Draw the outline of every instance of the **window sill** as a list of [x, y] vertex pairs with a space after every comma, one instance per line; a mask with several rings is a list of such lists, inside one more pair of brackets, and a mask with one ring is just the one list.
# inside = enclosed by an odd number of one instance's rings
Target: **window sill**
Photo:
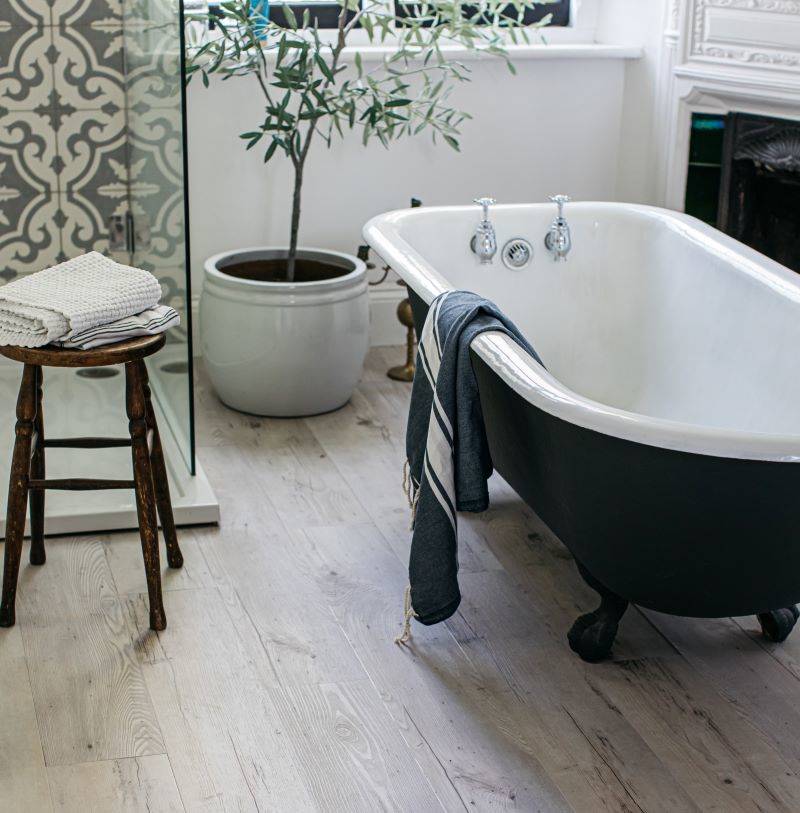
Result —
[[[638, 59], [642, 57], [643, 48], [635, 46], [594, 43], [581, 44], [573, 43], [552, 43], [548, 44], [533, 43], [517, 45], [510, 44], [505, 47], [513, 61], [540, 59]], [[364, 61], [381, 60], [386, 56], [391, 55], [395, 49], [390, 43], [385, 45], [355, 45], [345, 48], [342, 55], [345, 59], [354, 57], [357, 52]], [[466, 60], [482, 59], [484, 55], [459, 46], [444, 46], [440, 49], [445, 55]]]

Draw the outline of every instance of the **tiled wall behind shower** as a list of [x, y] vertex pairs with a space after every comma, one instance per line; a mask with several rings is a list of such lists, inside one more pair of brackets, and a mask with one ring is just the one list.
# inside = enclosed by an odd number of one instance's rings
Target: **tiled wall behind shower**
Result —
[[126, 124], [121, 0], [4, 0], [0, 5], [0, 276], [8, 280], [21, 273], [34, 271], [91, 249], [107, 251], [109, 244], [109, 219], [114, 213], [124, 216], [128, 205], [128, 176], [126, 154]]
[[[191, 329], [187, 274], [180, 15], [180, 0], [0, 0], [0, 284], [94, 249], [154, 273], [162, 286], [162, 301], [177, 309], [182, 323], [168, 332], [168, 345], [149, 366], [155, 398], [187, 464], [192, 467]], [[121, 250], [110, 251], [110, 218], [117, 216], [129, 225]], [[85, 382], [78, 396], [87, 410], [98, 404]]]
[[[181, 309], [185, 295], [183, 186], [179, 20], [176, 0], [0, 0], [0, 283], [90, 250], [98, 250], [155, 272], [163, 284], [166, 301]], [[124, 220], [132, 208], [138, 241], [135, 251], [109, 249], [109, 219], [116, 215]]]

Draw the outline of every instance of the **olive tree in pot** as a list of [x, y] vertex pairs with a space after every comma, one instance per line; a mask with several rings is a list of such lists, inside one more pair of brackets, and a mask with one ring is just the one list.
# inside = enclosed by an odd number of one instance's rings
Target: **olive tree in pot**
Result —
[[[454, 84], [470, 80], [468, 67], [450, 54], [476, 51], [504, 60], [513, 73], [507, 42], [529, 41], [531, 30], [549, 22], [547, 17], [532, 25], [524, 24], [525, 11], [543, 0], [482, 0], [476, 5], [453, 0], [424, 1], [396, 9], [393, 0], [338, 0], [337, 29], [322, 33], [308, 10], [299, 21], [288, 4], [282, 7], [283, 25], [264, 18], [259, 0], [227, 0], [206, 15], [187, 16], [187, 82], [199, 76], [207, 88], [210, 74], [221, 74], [222, 79], [248, 78], [264, 99], [264, 116], [250, 131], [240, 135], [248, 150], [259, 149], [266, 164], [279, 156], [290, 161], [294, 174], [288, 247], [244, 249], [216, 255], [206, 262], [201, 308], [202, 347], [211, 381], [223, 401], [234, 408], [261, 415], [307, 415], [335, 409], [347, 402], [359, 378], [368, 345], [368, 313], [366, 267], [356, 256], [298, 246], [304, 174], [309, 153], [316, 141], [329, 145], [350, 130], [357, 130], [364, 145], [375, 138], [388, 148], [393, 140], [427, 131], [457, 151], [460, 126], [470, 116], [447, 103]], [[366, 65], [357, 47], [347, 47], [357, 28], [371, 44], [389, 45]]]

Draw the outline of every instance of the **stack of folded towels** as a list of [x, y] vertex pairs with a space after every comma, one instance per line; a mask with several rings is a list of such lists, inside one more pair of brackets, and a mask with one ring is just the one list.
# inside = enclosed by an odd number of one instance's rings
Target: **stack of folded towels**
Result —
[[179, 315], [171, 307], [160, 305], [161, 287], [155, 277], [147, 271], [119, 264], [97, 252], [91, 252], [0, 287], [0, 345], [13, 345], [31, 347], [54, 344], [73, 349], [88, 349], [139, 336], [158, 334], [179, 323]]

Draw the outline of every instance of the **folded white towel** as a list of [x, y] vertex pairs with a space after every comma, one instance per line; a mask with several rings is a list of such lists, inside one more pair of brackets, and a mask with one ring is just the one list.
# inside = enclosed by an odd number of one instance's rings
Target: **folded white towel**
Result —
[[160, 305], [155, 308], [147, 310], [137, 315], [126, 317], [107, 324], [95, 327], [76, 333], [71, 334], [70, 338], [57, 342], [61, 346], [72, 349], [90, 349], [140, 336], [155, 335], [164, 332], [180, 323], [179, 314], [171, 307], [164, 305]]
[[0, 344], [38, 347], [60, 339], [69, 339], [76, 333], [145, 311], [158, 305], [162, 290], [155, 277], [146, 271], [119, 264], [97, 252], [91, 252], [0, 287]]

